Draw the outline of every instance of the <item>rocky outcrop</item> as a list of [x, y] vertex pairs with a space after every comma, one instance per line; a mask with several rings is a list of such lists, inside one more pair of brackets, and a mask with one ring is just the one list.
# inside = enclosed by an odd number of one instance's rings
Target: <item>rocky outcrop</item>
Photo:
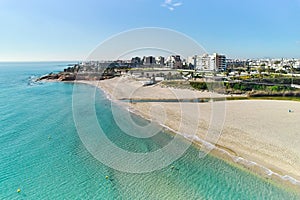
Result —
[[55, 74], [51, 73], [47, 75], [43, 76], [38, 79], [36, 80], [38, 81], [45, 80], [49, 80], [66, 81], [74, 81], [76, 79], [76, 75], [75, 73], [71, 73], [61, 72], [57, 74]]
[[59, 76], [58, 81], [74, 81], [76, 79], [76, 75], [74, 74], [63, 74]]
[[45, 75], [37, 79], [37, 81], [46, 80], [55, 80], [59, 78], [59, 75], [58, 74], [54, 74], [50, 73], [51, 74]]

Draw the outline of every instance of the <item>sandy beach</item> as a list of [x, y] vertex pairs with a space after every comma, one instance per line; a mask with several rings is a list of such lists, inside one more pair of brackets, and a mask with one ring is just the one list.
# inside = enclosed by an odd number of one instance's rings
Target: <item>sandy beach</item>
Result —
[[[255, 162], [259, 166], [263, 166], [269, 169], [283, 179], [287, 179], [300, 187], [300, 183], [290, 178], [291, 177], [300, 180], [300, 107], [300, 103], [291, 101], [257, 100], [241, 100], [239, 101], [228, 101], [199, 103], [183, 102], [185, 103], [163, 102], [151, 102], [123, 103], [136, 113], [148, 119], [154, 120], [188, 136], [196, 135], [197, 138], [211, 142], [216, 142], [217, 147], [224, 150], [232, 156], [233, 160], [242, 162], [243, 158], [250, 161], [249, 168]], [[164, 88], [158, 85], [143, 87], [143, 83], [128, 77], [121, 77], [97, 82], [89, 81], [81, 81], [81, 82], [97, 86], [109, 95], [112, 100], [127, 99], [146, 99], [150, 100], [173, 99], [185, 99], [219, 97], [224, 97], [213, 93], [196, 91], [185, 89]], [[221, 137], [214, 137], [208, 133], [208, 129], [214, 129], [214, 126], [218, 126], [216, 130], [221, 130]], [[267, 176], [272, 174], [266, 171]], [[211, 120], [216, 123], [218, 124], [211, 123]], [[197, 143], [201, 146], [201, 141]], [[255, 170], [256, 166], [252, 167]]]

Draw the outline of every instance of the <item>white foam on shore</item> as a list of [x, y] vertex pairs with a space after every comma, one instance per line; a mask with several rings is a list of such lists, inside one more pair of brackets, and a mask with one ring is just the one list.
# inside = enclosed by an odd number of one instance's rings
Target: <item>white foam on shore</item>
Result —
[[113, 101], [113, 99], [110, 93], [105, 90], [97, 83], [96, 85], [92, 85], [99, 89], [100, 88], [103, 93], [104, 93], [106, 98], [111, 101]]
[[[188, 140], [192, 142], [195, 141], [200, 143], [206, 147], [207, 149], [216, 150], [226, 155], [231, 158], [233, 162], [247, 167], [253, 167], [255, 166], [263, 170], [266, 175], [270, 177], [274, 176], [279, 178], [284, 181], [287, 181], [294, 185], [300, 186], [300, 180], [298, 180], [288, 175], [281, 175], [262, 165], [250, 160], [248, 160], [242, 157], [233, 155], [229, 152], [221, 148], [215, 146], [215, 145], [208, 142], [195, 135], [191, 135], [182, 133], [175, 130], [169, 127], [164, 124], [159, 124], [159, 125], [168, 130], [176, 134], [178, 134], [182, 136]], [[145, 117], [141, 115], [136, 113], [134, 110], [128, 109], [128, 111], [132, 113], [140, 116], [145, 119]], [[151, 119], [146, 119], [149, 120]]]
[[79, 80], [75, 81], [74, 82], [74, 83], [79, 84], [86, 84], [92, 86], [93, 86], [97, 89], [99, 89], [104, 93], [106, 98], [111, 101], [113, 101], [111, 94], [109, 93], [101, 87], [98, 83], [97, 81], [95, 85], [94, 83], [96, 82], [83, 81]]
[[[215, 145], [208, 142], [195, 135], [191, 135], [182, 133], [175, 130], [169, 127], [164, 124], [159, 124], [159, 125], [168, 130], [176, 134], [178, 134], [182, 136], [188, 140], [192, 142], [195, 141], [200, 143], [206, 147], [207, 149], [216, 150], [226, 155], [231, 158], [233, 162], [241, 165], [247, 167], [257, 167], [264, 171], [265, 175], [269, 176], [270, 178], [273, 176], [279, 178], [284, 181], [287, 181], [294, 185], [299, 186], [300, 186], [300, 181], [288, 175], [281, 175], [262, 165], [250, 160], [248, 160], [242, 157], [233, 155], [229, 152], [221, 148], [215, 146]], [[138, 113], [133, 109], [127, 108], [128, 111], [141, 117], [145, 119], [145, 117]], [[150, 121], [152, 120], [148, 119], [146, 119]]]
[[[241, 165], [245, 167], [253, 167], [255, 166], [261, 169], [265, 172], [265, 174], [271, 178], [273, 176], [297, 186], [300, 186], [300, 180], [298, 180], [288, 175], [281, 175], [264, 166], [253, 161], [248, 160], [242, 157], [233, 155], [229, 152], [221, 148], [217, 147], [213, 144], [206, 141], [195, 135], [191, 135], [182, 133], [175, 130], [169, 127], [164, 124], [159, 124], [159, 125], [168, 130], [176, 134], [178, 134], [182, 136], [188, 140], [192, 142], [195, 141], [200, 143], [206, 147], [208, 149], [213, 149], [218, 151], [226, 155], [231, 158], [233, 162]], [[122, 104], [128, 111], [145, 119], [151, 121], [151, 119], [148, 119], [144, 116], [138, 111], [134, 109], [131, 108], [127, 105]], [[107, 99], [111, 101], [116, 103], [121, 101], [113, 100], [113, 99], [110, 94], [98, 85], [93, 85], [100, 89], [105, 94]], [[122, 103], [118, 103], [119, 106]]]
[[[215, 145], [208, 142], [195, 135], [192, 135], [184, 134], [173, 129], [163, 124], [159, 124], [159, 125], [168, 130], [176, 134], [178, 134], [182, 136], [188, 140], [192, 142], [195, 141], [200, 143], [206, 147], [207, 149], [216, 150], [226, 155], [231, 158], [233, 162], [247, 167], [252, 167], [256, 166], [264, 171], [266, 175], [270, 177], [275, 176], [283, 180], [283, 181], [287, 181], [294, 185], [300, 186], [300, 181], [288, 175], [281, 175], [264, 166], [257, 163], [253, 161], [248, 160], [242, 157], [233, 155], [229, 152], [221, 148], [215, 146]], [[144, 118], [146, 117], [136, 113], [133, 109], [128, 109], [128, 111]], [[146, 119], [149, 120], [151, 119]]]
[[210, 148], [213, 146], [215, 150], [217, 150], [222, 153], [225, 154], [232, 159], [233, 162], [240, 164], [243, 166], [250, 167], [256, 166], [264, 171], [266, 175], [270, 177], [273, 176], [277, 177], [285, 181], [287, 181], [293, 184], [294, 185], [300, 186], [300, 181], [288, 175], [281, 175], [264, 166], [253, 161], [248, 160], [242, 157], [233, 155], [229, 152], [210, 143], [202, 139], [195, 135], [194, 136], [186, 135], [183, 134], [184, 137], [190, 140], [196, 141], [199, 142], [209, 148]]

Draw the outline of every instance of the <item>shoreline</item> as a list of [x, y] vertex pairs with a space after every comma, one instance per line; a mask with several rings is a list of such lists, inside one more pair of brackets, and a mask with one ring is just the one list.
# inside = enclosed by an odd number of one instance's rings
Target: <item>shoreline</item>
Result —
[[[175, 130], [163, 124], [158, 124], [168, 131], [166, 134], [171, 134], [173, 135], [178, 134], [184, 137], [185, 139], [190, 141], [192, 145], [200, 151], [203, 145], [209, 148], [213, 146], [213, 148], [208, 154], [218, 159], [221, 159], [229, 164], [239, 168], [245, 170], [250, 173], [264, 179], [271, 179], [273, 182], [273, 184], [279, 184], [286, 189], [291, 190], [291, 188], [287, 188], [290, 186], [300, 193], [300, 181], [288, 175], [282, 175], [274, 170], [268, 168], [254, 161], [248, 160], [242, 157], [238, 156], [236, 152], [233, 150], [220, 145], [214, 145], [202, 139], [195, 135], [191, 139], [191, 137]], [[129, 112], [140, 117], [150, 121], [151, 119], [146, 118], [146, 117], [134, 110], [128, 109]], [[101, 91], [105, 92], [102, 89]], [[291, 191], [294, 192], [296, 191]]]
[[[228, 147], [217, 144], [214, 145], [214, 149], [209, 154], [228, 163], [237, 166], [235, 167], [240, 167], [255, 175], [257, 175], [261, 178], [268, 179], [272, 180], [273, 183], [282, 185], [286, 189], [294, 191], [292, 188], [296, 191], [300, 191], [300, 181], [285, 173], [279, 168], [274, 166], [274, 168], [267, 167], [259, 162], [255, 162], [252, 160], [241, 156], [232, 149]], [[144, 114], [136, 108], [132, 109], [127, 103], [118, 101], [118, 99], [114, 99], [113, 93], [108, 92], [106, 88], [100, 85], [98, 81], [76, 81], [72, 83], [78, 84], [76, 83], [87, 84], [93, 86], [101, 90], [106, 96], [110, 101], [117, 102], [126, 108], [130, 112], [143, 118], [147, 120], [151, 120]], [[211, 146], [213, 145], [205, 141], [196, 135], [193, 136], [179, 132], [170, 127], [165, 124], [159, 124], [164, 128], [169, 131], [173, 134], [179, 134], [189, 141], [191, 141], [194, 146], [200, 150], [202, 146]]]

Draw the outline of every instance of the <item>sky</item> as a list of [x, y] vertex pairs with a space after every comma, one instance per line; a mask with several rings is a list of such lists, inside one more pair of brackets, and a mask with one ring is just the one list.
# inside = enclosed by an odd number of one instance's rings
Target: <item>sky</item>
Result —
[[215, 52], [224, 54], [229, 58], [300, 58], [300, 0], [167, 0], [61, 0], [0, 0], [0, 61], [63, 61], [84, 60], [102, 42], [119, 33], [133, 29], [147, 27], [157, 27], [170, 29], [184, 34], [195, 40], [199, 44], [209, 53]]

